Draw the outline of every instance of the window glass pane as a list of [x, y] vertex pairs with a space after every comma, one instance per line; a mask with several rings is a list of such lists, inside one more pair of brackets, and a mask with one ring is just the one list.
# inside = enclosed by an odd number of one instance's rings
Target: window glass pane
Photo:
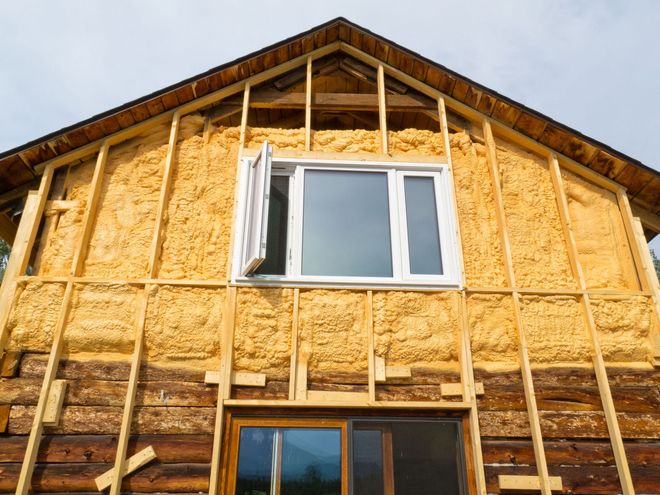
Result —
[[421, 494], [436, 495], [454, 495], [462, 493], [461, 488], [462, 473], [459, 469], [458, 446], [458, 425], [454, 422], [429, 422], [391, 422], [394, 468], [394, 482], [396, 495], [417, 495]]
[[341, 495], [341, 435], [339, 429], [285, 428], [283, 432], [280, 495]]
[[275, 428], [243, 427], [240, 431], [240, 439], [235, 495], [271, 495], [271, 482], [273, 455], [273, 441], [276, 430]]
[[384, 491], [383, 464], [382, 435], [381, 430], [367, 430], [355, 429], [353, 432], [353, 493], [356, 495], [383, 495]]
[[443, 271], [441, 256], [434, 184], [433, 177], [424, 177], [404, 176], [404, 183], [407, 228], [410, 268], [411, 274], [436, 274], [441, 275]]
[[289, 176], [271, 176], [268, 224], [267, 231], [267, 247], [265, 260], [255, 272], [257, 274], [282, 275], [286, 274], [287, 248], [288, 216], [289, 204]]
[[392, 264], [387, 173], [307, 170], [304, 179], [302, 275], [392, 277]]

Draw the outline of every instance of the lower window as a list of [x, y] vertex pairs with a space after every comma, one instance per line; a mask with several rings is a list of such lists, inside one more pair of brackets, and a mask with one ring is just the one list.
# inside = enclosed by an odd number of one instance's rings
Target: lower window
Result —
[[407, 418], [378, 420], [354, 418], [340, 419], [300, 418], [263, 419], [259, 418], [235, 418], [232, 422], [227, 493], [235, 495], [362, 495], [462, 494], [467, 493], [461, 422], [455, 419], [411, 419]]

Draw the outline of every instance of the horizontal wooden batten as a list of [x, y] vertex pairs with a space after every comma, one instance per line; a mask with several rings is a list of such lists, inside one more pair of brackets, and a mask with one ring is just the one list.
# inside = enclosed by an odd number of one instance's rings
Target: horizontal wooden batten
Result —
[[[499, 488], [502, 490], [515, 491], [523, 491], [527, 492], [532, 491], [540, 491], [541, 487], [541, 482], [539, 476], [509, 475], [499, 475], [498, 480]], [[561, 477], [551, 476], [549, 479], [552, 491], [562, 491], [562, 484]]]

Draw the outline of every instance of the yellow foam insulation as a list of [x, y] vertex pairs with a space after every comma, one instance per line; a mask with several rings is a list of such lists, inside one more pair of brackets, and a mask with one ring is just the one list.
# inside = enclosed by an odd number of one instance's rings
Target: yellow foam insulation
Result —
[[49, 212], [47, 206], [43, 231], [35, 264], [35, 274], [42, 276], [65, 276], [70, 273], [74, 250], [76, 246], [88, 196], [89, 185], [95, 168], [96, 160], [88, 160], [79, 165], [70, 168], [64, 186], [67, 194], [62, 199], [70, 200], [79, 202], [78, 206], [61, 212]]
[[92, 277], [135, 278], [146, 276], [151, 241], [153, 236], [156, 213], [168, 140], [167, 128], [162, 126], [153, 133], [145, 137], [135, 138], [117, 146], [111, 147], [105, 169], [96, 219], [90, 241], [83, 275]]
[[280, 150], [305, 150], [305, 129], [286, 129], [272, 128], [246, 127], [246, 131], [245, 146], [249, 148], [259, 148], [266, 139], [275, 151]]
[[7, 325], [10, 337], [7, 348], [11, 350], [49, 352], [51, 348], [55, 326], [58, 317], [65, 288], [65, 284], [55, 283], [30, 282], [18, 286], [15, 296], [12, 310]]
[[445, 156], [442, 133], [427, 130], [409, 129], [398, 131], [388, 131], [388, 151], [392, 156], [411, 155], [423, 155], [434, 156], [441, 158]]
[[188, 365], [201, 364], [208, 367], [219, 366], [220, 340], [222, 309], [225, 299], [225, 289], [214, 289], [168, 286], [161, 286], [154, 289], [149, 297], [145, 330], [145, 354], [150, 361], [181, 361]]
[[518, 336], [514, 321], [513, 299], [510, 295], [494, 294], [474, 294], [469, 296], [467, 300], [469, 329], [471, 340], [472, 357], [474, 365], [486, 368], [496, 368], [503, 365], [497, 363], [508, 363], [508, 366], [517, 366], [519, 362], [518, 357]]
[[559, 216], [557, 204], [547, 164], [545, 160], [514, 145], [498, 140], [497, 157], [501, 178], [504, 207], [511, 246], [513, 267], [518, 287], [543, 288], [574, 288], [575, 284], [570, 268], [565, 240]]
[[493, 188], [484, 146], [472, 142], [468, 134], [462, 132], [451, 135], [451, 150], [456, 188], [458, 215], [461, 233], [467, 287], [500, 287], [506, 285], [503, 262], [503, 255], [499, 236]]
[[381, 153], [381, 140], [379, 131], [356, 130], [321, 130], [313, 133], [312, 140], [312, 150], [316, 151], [331, 152], [364, 153]]
[[239, 371], [266, 372], [288, 370], [290, 365], [290, 357], [293, 299], [293, 290], [276, 288], [240, 288], [238, 291], [236, 317], [234, 333], [234, 368]]
[[547, 297], [525, 296], [522, 300], [522, 318], [530, 362], [539, 363], [591, 362], [592, 350], [589, 336], [585, 327], [580, 303], [573, 297], [565, 296], [551, 296]]
[[655, 322], [650, 301], [646, 297], [638, 296], [625, 299], [592, 298], [591, 303], [600, 342], [601, 350], [605, 361], [618, 362], [645, 362], [653, 355], [650, 337]]
[[367, 369], [367, 338], [365, 314], [366, 310], [366, 297], [364, 293], [339, 290], [310, 290], [300, 292], [299, 325], [299, 352], [309, 356], [308, 366], [311, 371], [363, 371]]
[[615, 194], [591, 183], [567, 171], [561, 171], [568, 202], [570, 216], [577, 247], [579, 260], [582, 266], [587, 288], [603, 288], [640, 290], [626, 234]]
[[133, 352], [135, 332], [136, 288], [125, 285], [90, 284], [82, 285], [75, 284], [73, 291], [70, 306], [69, 316], [64, 335], [64, 351], [73, 353], [82, 352], [94, 352], [103, 353], [108, 352], [129, 354]]
[[210, 142], [206, 145], [201, 134], [203, 120], [199, 115], [183, 118], [181, 124], [193, 134], [184, 138], [178, 143], [167, 215], [162, 234], [163, 243], [158, 274], [159, 278], [184, 279], [218, 279], [226, 277], [231, 229], [233, 219], [234, 179], [236, 168], [239, 134], [235, 128], [222, 128], [211, 134]]
[[445, 368], [457, 365], [459, 347], [460, 331], [457, 309], [459, 295], [456, 291], [435, 293], [392, 291], [390, 292], [375, 292], [373, 300], [374, 334], [376, 355], [384, 358], [387, 365], [403, 365], [430, 368]]

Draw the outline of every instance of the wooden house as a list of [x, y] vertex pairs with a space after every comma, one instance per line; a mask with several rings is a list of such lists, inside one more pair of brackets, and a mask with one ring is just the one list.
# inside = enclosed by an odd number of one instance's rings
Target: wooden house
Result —
[[505, 492], [660, 493], [659, 289], [645, 241], [660, 231], [660, 173], [633, 159], [340, 17], [316, 28], [0, 155], [0, 234], [14, 246], [0, 293], [0, 351], [4, 352], [0, 390], [0, 493], [196, 493], [250, 495], [484, 494]]

